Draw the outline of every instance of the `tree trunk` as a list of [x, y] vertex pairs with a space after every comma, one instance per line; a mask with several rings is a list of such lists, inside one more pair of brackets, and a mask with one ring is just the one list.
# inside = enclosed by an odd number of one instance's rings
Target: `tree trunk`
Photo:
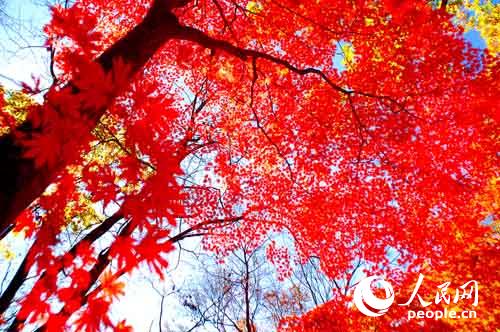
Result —
[[[0, 240], [14, 227], [16, 217], [38, 197], [42, 194], [46, 187], [54, 181], [58, 173], [70, 160], [60, 160], [55, 165], [36, 167], [34, 160], [26, 156], [21, 137], [32, 137], [33, 134], [43, 132], [44, 128], [34, 128], [32, 120], [28, 120], [10, 133], [0, 137]], [[124, 37], [109, 48], [95, 60], [106, 73], [110, 71], [115, 60], [120, 58], [129, 66], [130, 72], [129, 81], [137, 73], [162, 45], [180, 31], [181, 27], [176, 16], [170, 11], [174, 8], [183, 6], [189, 1], [180, 1], [156, 0], [142, 22], [133, 29]], [[108, 104], [98, 108], [89, 109], [82, 106], [79, 113], [90, 121], [89, 132], [111, 104], [112, 100]], [[81, 92], [70, 83], [64, 89], [70, 89], [70, 93], [76, 97]], [[85, 140], [76, 143], [85, 144]]]

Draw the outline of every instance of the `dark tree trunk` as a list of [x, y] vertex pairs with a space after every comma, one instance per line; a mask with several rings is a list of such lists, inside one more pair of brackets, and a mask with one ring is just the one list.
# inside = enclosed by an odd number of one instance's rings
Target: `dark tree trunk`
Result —
[[[31, 137], [33, 133], [42, 132], [44, 128], [34, 128], [29, 118], [25, 123], [9, 134], [0, 137], [0, 239], [7, 235], [14, 225], [15, 218], [36, 199], [55, 178], [57, 174], [70, 160], [60, 160], [55, 165], [36, 167], [34, 160], [26, 156], [20, 136]], [[130, 68], [130, 80], [135, 72], [138, 72], [162, 45], [180, 31], [181, 27], [171, 9], [185, 5], [187, 1], [178, 1], [156, 0], [142, 22], [133, 29], [123, 38], [113, 45], [95, 60], [107, 73], [111, 70], [115, 60], [121, 58]], [[110, 105], [104, 105], [100, 108], [88, 109], [83, 107], [79, 110], [83, 117], [90, 120], [89, 132]], [[71, 93], [77, 97], [80, 92], [70, 82], [65, 89], [71, 89]], [[81, 140], [80, 145], [86, 142]]]

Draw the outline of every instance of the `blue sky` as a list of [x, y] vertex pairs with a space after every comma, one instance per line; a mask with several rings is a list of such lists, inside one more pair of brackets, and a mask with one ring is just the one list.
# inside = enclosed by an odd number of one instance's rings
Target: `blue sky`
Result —
[[42, 1], [30, 0], [20, 0], [18, 1], [6, 0], [6, 11], [12, 18], [5, 18], [7, 24], [0, 28], [0, 83], [8, 87], [16, 88], [16, 84], [9, 79], [18, 81], [31, 82], [31, 74], [48, 80], [49, 76], [48, 69], [48, 53], [46, 49], [42, 48], [44, 41], [42, 30], [43, 25], [49, 20], [49, 14], [48, 7], [42, 4]]

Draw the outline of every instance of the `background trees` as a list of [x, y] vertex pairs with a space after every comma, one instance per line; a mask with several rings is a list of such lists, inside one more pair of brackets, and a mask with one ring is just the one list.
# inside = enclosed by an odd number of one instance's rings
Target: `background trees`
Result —
[[[26, 119], [19, 124], [5, 106], [1, 126], [8, 128], [0, 139], [0, 235], [23, 233], [28, 248], [25, 258], [11, 270], [0, 303], [8, 331], [33, 327], [54, 332], [66, 328], [91, 331], [108, 328], [127, 330], [125, 322], [109, 317], [110, 305], [122, 294], [121, 277], [144, 267], [161, 276], [169, 264], [168, 254], [185, 238], [201, 237], [204, 249], [221, 257], [241, 257], [249, 268], [247, 256], [256, 251], [268, 236], [291, 236], [294, 245], [268, 244], [265, 255], [284, 278], [290, 277], [290, 258], [305, 266], [315, 256], [324, 277], [320, 282], [343, 281], [334, 292], [311, 300], [327, 303], [302, 320], [294, 317], [284, 321], [281, 328], [308, 329], [341, 329], [358, 324], [362, 327], [372, 324], [347, 306], [352, 270], [383, 275], [401, 289], [421, 271], [450, 272], [463, 258], [446, 256], [486, 242], [496, 250], [496, 235], [480, 221], [497, 220], [498, 208], [489, 198], [498, 174], [498, 79], [498, 60], [493, 53], [472, 48], [464, 39], [461, 26], [453, 24], [445, 2], [434, 6], [420, 0], [414, 3], [346, 1], [295, 2], [291, 1], [99, 1], [81, 0], [70, 6], [54, 6], [50, 23], [44, 29], [50, 54], [51, 87], [45, 92], [36, 80], [24, 86], [24, 94], [45, 96], [43, 102], [28, 105]], [[398, 310], [376, 322], [384, 330], [404, 318]], [[250, 301], [245, 301], [244, 327], [251, 331]], [[319, 320], [326, 312], [342, 312], [342, 319]], [[238, 326], [241, 313], [232, 311], [233, 328]], [[485, 284], [495, 275], [476, 272]], [[243, 297], [250, 295], [250, 284], [244, 280], [243, 285]]]
[[181, 285], [174, 285], [167, 291], [159, 292], [163, 303], [165, 298], [169, 296], [176, 299], [184, 310], [174, 309], [177, 315], [169, 317], [162, 309], [163, 319], [163, 330], [168, 331], [266, 331], [277, 330], [283, 320], [293, 316], [301, 316], [310, 310], [326, 303], [334, 298], [347, 296], [350, 289], [355, 285], [356, 275], [361, 266], [361, 261], [345, 274], [347, 279], [339, 280], [331, 280], [320, 270], [318, 258], [312, 257], [304, 264], [294, 264], [290, 268], [290, 276], [284, 279], [267, 260], [265, 251], [271, 240], [266, 240], [263, 245], [250, 251], [246, 247], [244, 243], [220, 264], [216, 256], [190, 250], [190, 258], [183, 257], [193, 266], [191, 279], [181, 280]]

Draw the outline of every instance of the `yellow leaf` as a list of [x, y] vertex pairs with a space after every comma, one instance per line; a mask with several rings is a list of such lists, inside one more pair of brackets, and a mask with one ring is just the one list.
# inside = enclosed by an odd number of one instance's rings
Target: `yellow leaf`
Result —
[[246, 10], [254, 14], [259, 14], [263, 9], [263, 5], [258, 2], [250, 1], [247, 3]]
[[125, 283], [117, 280], [117, 277], [110, 271], [108, 270], [103, 273], [99, 279], [101, 288], [105, 299], [111, 300], [119, 297], [124, 294]]
[[350, 44], [345, 44], [341, 46], [342, 56], [343, 54], [342, 64], [348, 69], [350, 69], [355, 62], [355, 52], [354, 47]]
[[368, 26], [373, 26], [374, 24], [374, 19], [370, 18], [365, 18], [364, 21], [365, 25]]
[[15, 258], [15, 254], [14, 253], [9, 247], [2, 243], [0, 243], [0, 253], [6, 261], [9, 261]]
[[490, 0], [479, 1], [477, 0], [468, 0], [451, 5], [447, 7], [448, 12], [454, 14], [458, 24], [464, 27], [465, 31], [472, 30], [477, 30], [481, 35], [485, 42], [488, 49], [492, 54], [496, 54], [500, 53], [500, 5]]

